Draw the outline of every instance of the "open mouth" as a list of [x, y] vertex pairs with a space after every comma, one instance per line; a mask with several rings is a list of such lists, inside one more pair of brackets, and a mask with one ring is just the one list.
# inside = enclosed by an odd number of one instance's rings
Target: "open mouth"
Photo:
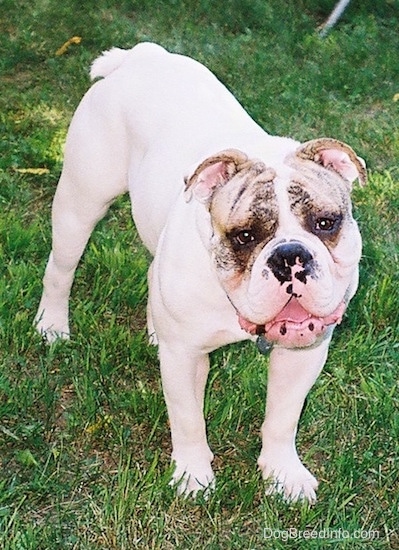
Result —
[[241, 328], [252, 334], [263, 334], [268, 342], [277, 344], [287, 347], [306, 347], [315, 343], [316, 339], [325, 332], [328, 326], [340, 323], [346, 308], [345, 303], [341, 302], [337, 308], [330, 314], [324, 317], [316, 317], [304, 309], [296, 298], [291, 298], [290, 300], [278, 314], [274, 319], [264, 325], [256, 325], [239, 316], [239, 321]]

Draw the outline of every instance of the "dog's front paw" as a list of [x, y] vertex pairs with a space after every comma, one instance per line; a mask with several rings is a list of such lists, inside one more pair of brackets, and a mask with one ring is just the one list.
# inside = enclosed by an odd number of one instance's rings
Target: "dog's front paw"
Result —
[[66, 340], [69, 339], [70, 335], [69, 327], [67, 318], [63, 315], [55, 315], [51, 316], [47, 311], [39, 309], [39, 311], [35, 319], [34, 324], [37, 331], [45, 340], [49, 345], [60, 339]]
[[208, 458], [193, 457], [187, 460], [188, 457], [178, 456], [175, 453], [172, 458], [175, 467], [171, 482], [171, 485], [175, 486], [179, 495], [195, 497], [200, 491], [204, 491], [205, 495], [214, 489], [215, 481], [215, 477]]
[[311, 504], [316, 503], [316, 490], [318, 486], [318, 481], [301, 462], [298, 457], [293, 457], [289, 459], [282, 459], [279, 461], [272, 461], [267, 457], [261, 455], [258, 461], [258, 464], [262, 472], [263, 479], [267, 482], [268, 486], [266, 492], [267, 495], [278, 494], [282, 494], [285, 500], [289, 502], [307, 501]]

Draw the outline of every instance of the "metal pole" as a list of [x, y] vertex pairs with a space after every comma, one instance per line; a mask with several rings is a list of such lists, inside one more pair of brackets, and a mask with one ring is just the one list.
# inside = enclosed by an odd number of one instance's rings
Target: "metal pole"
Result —
[[346, 8], [350, 2], [350, 0], [340, 0], [336, 5], [328, 18], [324, 24], [320, 28], [319, 34], [322, 37], [326, 36], [329, 31], [336, 23], [343, 13]]

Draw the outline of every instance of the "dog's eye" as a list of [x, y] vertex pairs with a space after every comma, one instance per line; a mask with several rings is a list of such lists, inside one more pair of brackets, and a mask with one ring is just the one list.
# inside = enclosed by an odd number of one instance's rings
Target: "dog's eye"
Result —
[[317, 218], [315, 222], [315, 229], [318, 231], [329, 231], [333, 228], [335, 224], [335, 220], [330, 218]]
[[313, 222], [313, 229], [315, 233], [326, 234], [330, 234], [338, 231], [341, 221], [342, 217], [338, 215], [336, 216], [324, 216], [315, 218]]
[[240, 231], [234, 235], [234, 239], [235, 243], [241, 246], [244, 246], [249, 244], [255, 241], [255, 237], [253, 232], [250, 230], [242, 230]]

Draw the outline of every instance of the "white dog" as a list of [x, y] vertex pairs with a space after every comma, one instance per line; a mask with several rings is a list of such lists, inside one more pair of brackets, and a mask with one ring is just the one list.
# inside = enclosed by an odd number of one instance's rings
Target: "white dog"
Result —
[[270, 481], [272, 489], [283, 493], [289, 499], [315, 501], [316, 480], [299, 460], [295, 446], [296, 429], [304, 400], [324, 365], [333, 328], [339, 323], [358, 283], [358, 264], [361, 254], [361, 237], [351, 213], [350, 191], [353, 180], [366, 181], [365, 166], [348, 145], [326, 137], [301, 144], [291, 139], [272, 136], [259, 127], [211, 72], [191, 58], [169, 53], [156, 44], [142, 43], [130, 50], [111, 49], [93, 63], [91, 77], [106, 77], [93, 85], [81, 102], [73, 118], [67, 137], [64, 166], [53, 203], [53, 244], [44, 279], [44, 290], [36, 319], [37, 329], [50, 340], [69, 337], [68, 300], [76, 267], [96, 222], [103, 217], [114, 198], [128, 190], [130, 194], [134, 221], [142, 240], [154, 257], [149, 273], [148, 328], [158, 344], [163, 387], [170, 420], [175, 468], [174, 479], [181, 493], [193, 493], [213, 485], [212, 453], [208, 445], [203, 410], [204, 391], [209, 367], [208, 353], [228, 343], [259, 338], [261, 348], [271, 347], [266, 415], [262, 428], [263, 445], [258, 462], [264, 478]]

